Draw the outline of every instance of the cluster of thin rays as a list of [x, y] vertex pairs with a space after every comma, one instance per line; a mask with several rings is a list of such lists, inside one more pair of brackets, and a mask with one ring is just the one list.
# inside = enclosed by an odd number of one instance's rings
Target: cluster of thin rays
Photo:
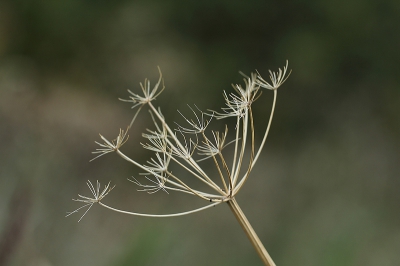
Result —
[[94, 204], [99, 202], [115, 187], [110, 187], [110, 182], [105, 186], [101, 192], [100, 191], [100, 184], [98, 180], [95, 188], [92, 183], [88, 179], [87, 184], [93, 196], [93, 198], [88, 197], [84, 196], [78, 194], [79, 198], [80, 199], [72, 199], [75, 201], [86, 203], [86, 204], [71, 212], [68, 212], [66, 216], [68, 216], [79, 211], [79, 210], [88, 206], [87, 210], [85, 212], [81, 217], [78, 222], [82, 219], [91, 208]]
[[[95, 203], [118, 212], [140, 216], [167, 217], [183, 215], [203, 210], [233, 199], [245, 183], [257, 160], [265, 143], [270, 127], [274, 112], [277, 95], [277, 90], [286, 80], [290, 74], [286, 75], [288, 64], [277, 72], [270, 71], [270, 82], [265, 81], [258, 72], [249, 77], [244, 75], [244, 87], [237, 85], [233, 86], [234, 92], [228, 93], [224, 91], [225, 106], [221, 112], [212, 111], [204, 112], [197, 107], [189, 107], [195, 119], [188, 118], [178, 111], [186, 122], [186, 126], [176, 124], [177, 128], [171, 128], [165, 120], [160, 108], [156, 108], [152, 103], [161, 93], [164, 89], [161, 72], [158, 81], [152, 89], [148, 80], [141, 85], [143, 96], [130, 91], [129, 99], [120, 99], [132, 104], [132, 108], [138, 108], [127, 130], [121, 130], [115, 140], [110, 141], [100, 135], [103, 143], [95, 142], [101, 147], [92, 153], [96, 155], [92, 160], [96, 159], [108, 153], [115, 152], [123, 159], [133, 164], [141, 170], [145, 183], [140, 183], [136, 177], [128, 179], [139, 187], [138, 191], [143, 191], [151, 194], [161, 191], [175, 191], [193, 195], [209, 202], [207, 206], [189, 211], [173, 214], [158, 215], [137, 213], [120, 210], [109, 206], [102, 202], [103, 198], [111, 191], [110, 184], [106, 185], [102, 190], [99, 182], [96, 183], [96, 188], [89, 180], [87, 184], [93, 195], [93, 198], [79, 195], [79, 199], [75, 200], [86, 204], [67, 214], [67, 216], [77, 212], [83, 208], [88, 207], [80, 219], [81, 220]], [[148, 160], [146, 164], [141, 164], [125, 155], [121, 150], [128, 138], [127, 132], [132, 128], [135, 119], [144, 106], [148, 106], [151, 118], [155, 126], [154, 130], [148, 129], [141, 135], [146, 139], [146, 143], [141, 143], [142, 147], [151, 151], [155, 152], [155, 157]], [[256, 149], [252, 105], [261, 95], [261, 88], [272, 90], [274, 94], [271, 112], [262, 141]], [[216, 131], [206, 132], [213, 118], [222, 119], [236, 117], [235, 133], [232, 140], [227, 142], [228, 132], [228, 127], [222, 132]], [[207, 159], [212, 160], [218, 173], [217, 177], [208, 175], [199, 163]], [[187, 181], [192, 177], [207, 185], [211, 192], [197, 190]], [[178, 164], [185, 171], [184, 178], [174, 175], [170, 170], [170, 163]], [[231, 162], [227, 162], [226, 157], [223, 153], [224, 147], [232, 143], [234, 147]], [[250, 154], [250, 158], [244, 158], [246, 154]], [[250, 153], [247, 153], [246, 149], [250, 148]], [[248, 164], [244, 165], [245, 160]]]

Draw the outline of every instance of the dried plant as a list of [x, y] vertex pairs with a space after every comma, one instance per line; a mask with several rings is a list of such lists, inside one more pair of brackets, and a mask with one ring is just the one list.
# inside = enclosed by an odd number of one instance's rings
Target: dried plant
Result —
[[[152, 89], [149, 81], [145, 80], [144, 84], [140, 83], [143, 95], [136, 94], [130, 91], [129, 99], [120, 99], [133, 104], [132, 108], [138, 108], [126, 131], [120, 130], [119, 134], [115, 140], [111, 141], [100, 135], [104, 143], [96, 142], [100, 147], [92, 153], [96, 155], [93, 160], [108, 153], [114, 152], [143, 171], [145, 183], [141, 183], [137, 178], [132, 177], [131, 181], [139, 187], [138, 191], [144, 191], [151, 194], [160, 191], [176, 191], [196, 196], [208, 202], [204, 207], [184, 212], [172, 214], [149, 214], [137, 213], [121, 210], [108, 206], [102, 201], [109, 193], [113, 187], [108, 184], [102, 190], [98, 180], [95, 188], [89, 180], [87, 184], [94, 197], [79, 196], [76, 200], [86, 204], [67, 214], [67, 216], [77, 212], [84, 207], [89, 207], [79, 220], [81, 220], [95, 203], [117, 212], [134, 215], [152, 217], [170, 217], [184, 215], [204, 210], [222, 203], [227, 203], [244, 230], [265, 265], [275, 265], [268, 253], [239, 206], [235, 198], [247, 180], [259, 157], [269, 132], [274, 113], [277, 96], [277, 89], [283, 84], [291, 72], [287, 74], [288, 62], [286, 66], [277, 72], [269, 71], [270, 77], [269, 82], [262, 78], [258, 72], [244, 78], [245, 86], [233, 85], [234, 92], [228, 93], [224, 91], [225, 107], [219, 112], [215, 111], [203, 112], [197, 107], [189, 107], [193, 115], [193, 119], [188, 118], [178, 111], [187, 123], [186, 126], [179, 125], [174, 129], [166, 122], [160, 108], [154, 107], [153, 102], [165, 88], [160, 70], [160, 78]], [[125, 155], [121, 150], [128, 138], [127, 133], [132, 127], [136, 117], [144, 106], [148, 106], [155, 129], [142, 134], [147, 142], [141, 144], [143, 148], [155, 152], [155, 158], [151, 158], [146, 164], [141, 164]], [[273, 91], [273, 99], [271, 111], [264, 135], [260, 144], [256, 147], [252, 105], [260, 96], [263, 88]], [[224, 118], [236, 117], [235, 135], [232, 141], [226, 143], [228, 132], [227, 125], [223, 132], [211, 131], [211, 134], [206, 132], [212, 119], [226, 119]], [[217, 171], [217, 177], [209, 175], [198, 163], [207, 159], [212, 161]], [[194, 188], [189, 182], [191, 178], [197, 179], [206, 185], [211, 192]], [[186, 173], [184, 176], [176, 176], [170, 169], [171, 162], [183, 168]], [[230, 144], [234, 145], [233, 151], [229, 155], [230, 167], [223, 149]], [[248, 153], [250, 158], [244, 158]]]

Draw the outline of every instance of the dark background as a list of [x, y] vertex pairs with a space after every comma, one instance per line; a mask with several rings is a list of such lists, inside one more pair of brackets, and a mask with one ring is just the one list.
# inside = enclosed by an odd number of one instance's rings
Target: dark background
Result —
[[[188, 111], [186, 104], [197, 104], [202, 110], [223, 107], [222, 91], [230, 89], [230, 84], [242, 82], [238, 70], [248, 73], [256, 69], [267, 79], [268, 69], [276, 70], [288, 60], [292, 75], [279, 90], [276, 114], [263, 154], [245, 187], [238, 196], [238, 201], [277, 265], [331, 266], [336, 265], [398, 265], [400, 258], [400, 136], [400, 33], [400, 0], [278, 1], [209, 1], [167, 0], [159, 1], [115, 1], [71, 0], [65, 1], [1, 0], [0, 8], [0, 265], [32, 265], [36, 266], [67, 265], [262, 265], [260, 260], [227, 206], [222, 205], [194, 215], [165, 219], [145, 218], [122, 215], [95, 205], [79, 224], [79, 214], [64, 218], [66, 213], [81, 205], [70, 200], [80, 194], [89, 195], [85, 180], [111, 182], [117, 186], [104, 201], [110, 205], [132, 211], [158, 213], [178, 212], [201, 206], [203, 202], [187, 195], [158, 193], [153, 195], [142, 193], [126, 179], [139, 171], [112, 153], [89, 164], [99, 132], [111, 139], [130, 122], [133, 114], [129, 104], [117, 101], [128, 96], [127, 89], [138, 92], [140, 83], [147, 77], [154, 83], [158, 77], [157, 66], [161, 67], [167, 88], [155, 103], [161, 105], [168, 121], [181, 121], [175, 109]], [[140, 146], [140, 133], [151, 124], [144, 110], [123, 150], [132, 157], [145, 161], [149, 156]], [[265, 90], [255, 107], [258, 142], [267, 121], [273, 93]]]

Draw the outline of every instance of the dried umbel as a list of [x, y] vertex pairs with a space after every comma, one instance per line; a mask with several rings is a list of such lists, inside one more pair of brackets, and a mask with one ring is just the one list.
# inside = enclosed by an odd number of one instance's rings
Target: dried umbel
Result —
[[[106, 154], [114, 152], [127, 161], [135, 165], [142, 171], [140, 180], [134, 177], [128, 179], [139, 187], [138, 191], [143, 191], [151, 194], [160, 191], [168, 193], [172, 191], [181, 192], [195, 196], [208, 202], [204, 207], [184, 212], [171, 214], [149, 214], [137, 213], [116, 209], [101, 202], [109, 193], [113, 187], [108, 184], [102, 189], [98, 180], [95, 187], [89, 180], [87, 184], [94, 197], [79, 196], [76, 200], [86, 204], [66, 216], [77, 212], [84, 207], [89, 207], [81, 217], [80, 221], [95, 203], [114, 211], [133, 215], [153, 217], [170, 217], [184, 215], [204, 210], [222, 203], [227, 203], [249, 238], [265, 265], [275, 265], [240, 208], [235, 198], [247, 180], [259, 157], [269, 132], [277, 98], [277, 89], [283, 84], [291, 72], [287, 74], [288, 62], [285, 67], [277, 72], [269, 71], [270, 81], [264, 80], [258, 72], [244, 78], [244, 87], [237, 85], [233, 86], [234, 92], [224, 92], [225, 105], [220, 112], [214, 111], [203, 112], [196, 106], [190, 108], [193, 118], [188, 118], [178, 111], [187, 123], [185, 126], [177, 124], [177, 128], [173, 128], [165, 120], [160, 108], [153, 105], [153, 101], [165, 90], [161, 72], [158, 81], [152, 89], [149, 81], [145, 80], [144, 84], [140, 83], [143, 95], [136, 94], [130, 91], [129, 99], [120, 99], [132, 104], [132, 109], [137, 108], [132, 120], [126, 131], [120, 130], [119, 134], [115, 140], [111, 141], [100, 135], [103, 143], [96, 142], [100, 147], [93, 152], [96, 156], [93, 160]], [[145, 164], [141, 164], [125, 155], [121, 150], [128, 138], [128, 130], [137, 130], [133, 126], [135, 119], [144, 106], [148, 107], [155, 129], [149, 129], [141, 135], [147, 140], [141, 146], [155, 153], [154, 157]], [[271, 111], [264, 135], [260, 144], [256, 145], [252, 105], [261, 95], [261, 89], [273, 90], [273, 99]], [[222, 132], [207, 130], [213, 118], [218, 119], [232, 118], [236, 118], [235, 133], [231, 141], [227, 141], [228, 127]], [[217, 175], [208, 173], [200, 165], [200, 161], [211, 160], [215, 166]], [[203, 191], [192, 186], [190, 180], [194, 178], [199, 180], [207, 186], [210, 191]], [[175, 175], [170, 169], [171, 164], [175, 164], [183, 168], [186, 173], [181, 176]], [[230, 144], [234, 146], [228, 158], [223, 149]]]

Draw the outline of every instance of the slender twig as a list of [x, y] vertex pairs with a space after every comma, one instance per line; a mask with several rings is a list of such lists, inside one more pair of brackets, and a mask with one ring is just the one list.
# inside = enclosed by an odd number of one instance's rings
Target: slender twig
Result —
[[101, 202], [99, 202], [99, 205], [114, 211], [125, 214], [133, 215], [137, 216], [152, 217], [162, 218], [171, 217], [181, 216], [197, 212], [205, 210], [209, 208], [214, 207], [218, 205], [223, 202], [216, 202], [197, 209], [192, 210], [184, 212], [179, 213], [167, 214], [163, 214], [159, 215], [155, 214], [148, 214], [131, 212], [117, 209], [109, 206]]
[[265, 265], [269, 266], [273, 266], [277, 265], [275, 264], [267, 251], [259, 238], [249, 222], [239, 206], [235, 198], [233, 198], [229, 201], [227, 201], [227, 203], [238, 221], [242, 228], [245, 232], [256, 251]]

